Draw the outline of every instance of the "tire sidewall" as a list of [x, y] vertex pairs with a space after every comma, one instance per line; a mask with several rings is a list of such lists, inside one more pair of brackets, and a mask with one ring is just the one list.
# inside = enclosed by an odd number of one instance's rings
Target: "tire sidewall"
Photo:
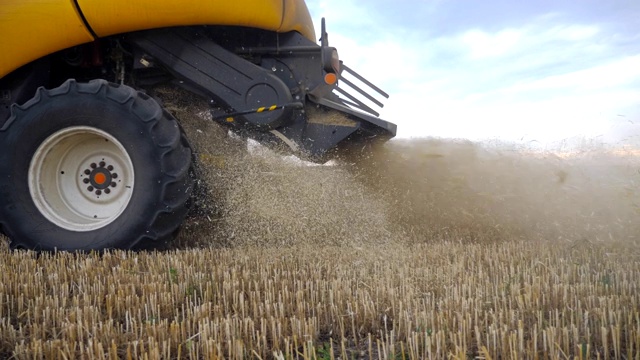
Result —
[[[149, 227], [153, 217], [144, 215], [158, 212], [158, 193], [162, 192], [161, 181], [163, 176], [161, 167], [162, 149], [154, 143], [150, 128], [154, 123], [148, 123], [137, 117], [131, 110], [132, 101], [120, 104], [104, 96], [100, 97], [90, 94], [77, 93], [75, 97], [59, 96], [34, 105], [0, 135], [0, 143], [4, 149], [0, 154], [0, 164], [10, 164], [0, 168], [0, 196], [5, 199], [1, 205], [1, 217], [10, 227], [6, 226], [8, 234], [15, 243], [11, 245], [44, 250], [75, 250], [131, 247], [136, 239], [135, 234], [143, 234]], [[50, 136], [58, 131], [72, 126], [88, 126], [107, 132], [121, 143], [132, 161], [135, 179], [132, 195], [124, 211], [113, 221], [105, 226], [95, 230], [79, 232], [64, 229], [47, 220], [36, 207], [30, 194], [28, 176], [30, 162], [39, 146]]]

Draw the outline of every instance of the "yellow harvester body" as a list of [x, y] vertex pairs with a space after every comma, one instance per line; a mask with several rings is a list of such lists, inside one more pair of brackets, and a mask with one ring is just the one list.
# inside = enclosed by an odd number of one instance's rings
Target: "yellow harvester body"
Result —
[[312, 21], [304, 1], [300, 0], [237, 0], [233, 1], [211, 0], [76, 0], [1, 0], [0, 6], [0, 78], [23, 65], [54, 52], [92, 41], [96, 38], [142, 30], [176, 26], [201, 25], [224, 25], [241, 26], [281, 32], [296, 31], [315, 42], [315, 35]]

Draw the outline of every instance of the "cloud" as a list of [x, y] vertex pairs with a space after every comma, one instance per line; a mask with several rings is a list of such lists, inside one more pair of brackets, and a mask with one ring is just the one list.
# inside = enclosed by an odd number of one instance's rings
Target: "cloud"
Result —
[[506, 29], [494, 34], [487, 33], [480, 30], [475, 29], [466, 32], [461, 35], [459, 41], [467, 47], [470, 59], [482, 59], [500, 57], [505, 55], [512, 51], [518, 44], [522, 37], [522, 33], [513, 29]]

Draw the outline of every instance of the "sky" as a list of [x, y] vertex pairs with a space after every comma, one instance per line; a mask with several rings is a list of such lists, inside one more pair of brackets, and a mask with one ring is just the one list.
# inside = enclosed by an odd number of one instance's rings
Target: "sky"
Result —
[[343, 62], [391, 94], [381, 112], [381, 117], [398, 125], [398, 137], [433, 137], [504, 141], [543, 147], [578, 141], [640, 146], [640, 0], [540, 0], [525, 2], [509, 0], [400, 0], [394, 1], [306, 0], [319, 36], [321, 18], [326, 17], [330, 46], [336, 46]]

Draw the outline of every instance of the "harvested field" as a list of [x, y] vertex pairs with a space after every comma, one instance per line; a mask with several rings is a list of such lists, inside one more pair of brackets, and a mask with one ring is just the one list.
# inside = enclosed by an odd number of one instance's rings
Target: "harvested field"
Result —
[[230, 136], [203, 116], [206, 106], [168, 89], [157, 89], [166, 106], [179, 117], [195, 149], [201, 178], [194, 210], [174, 248], [165, 252], [45, 253], [0, 249], [0, 358], [31, 359], [217, 359], [402, 359], [444, 358], [525, 359], [640, 359], [640, 294], [639, 161], [633, 152], [596, 149], [557, 153], [536, 153], [508, 146], [437, 140], [402, 140], [326, 166], [312, 166]]
[[3, 301], [0, 311], [1, 357], [62, 359], [83, 358], [298, 358], [337, 358], [466, 358], [480, 356], [495, 358], [633, 358], [640, 352], [639, 252], [621, 246], [580, 243], [545, 244], [520, 241], [486, 244], [436, 240], [429, 243], [404, 246], [399, 244], [363, 247], [298, 245], [281, 248], [248, 247], [145, 253], [110, 252], [102, 255], [11, 253], [5, 251], [0, 255], [4, 268], [0, 289]]

